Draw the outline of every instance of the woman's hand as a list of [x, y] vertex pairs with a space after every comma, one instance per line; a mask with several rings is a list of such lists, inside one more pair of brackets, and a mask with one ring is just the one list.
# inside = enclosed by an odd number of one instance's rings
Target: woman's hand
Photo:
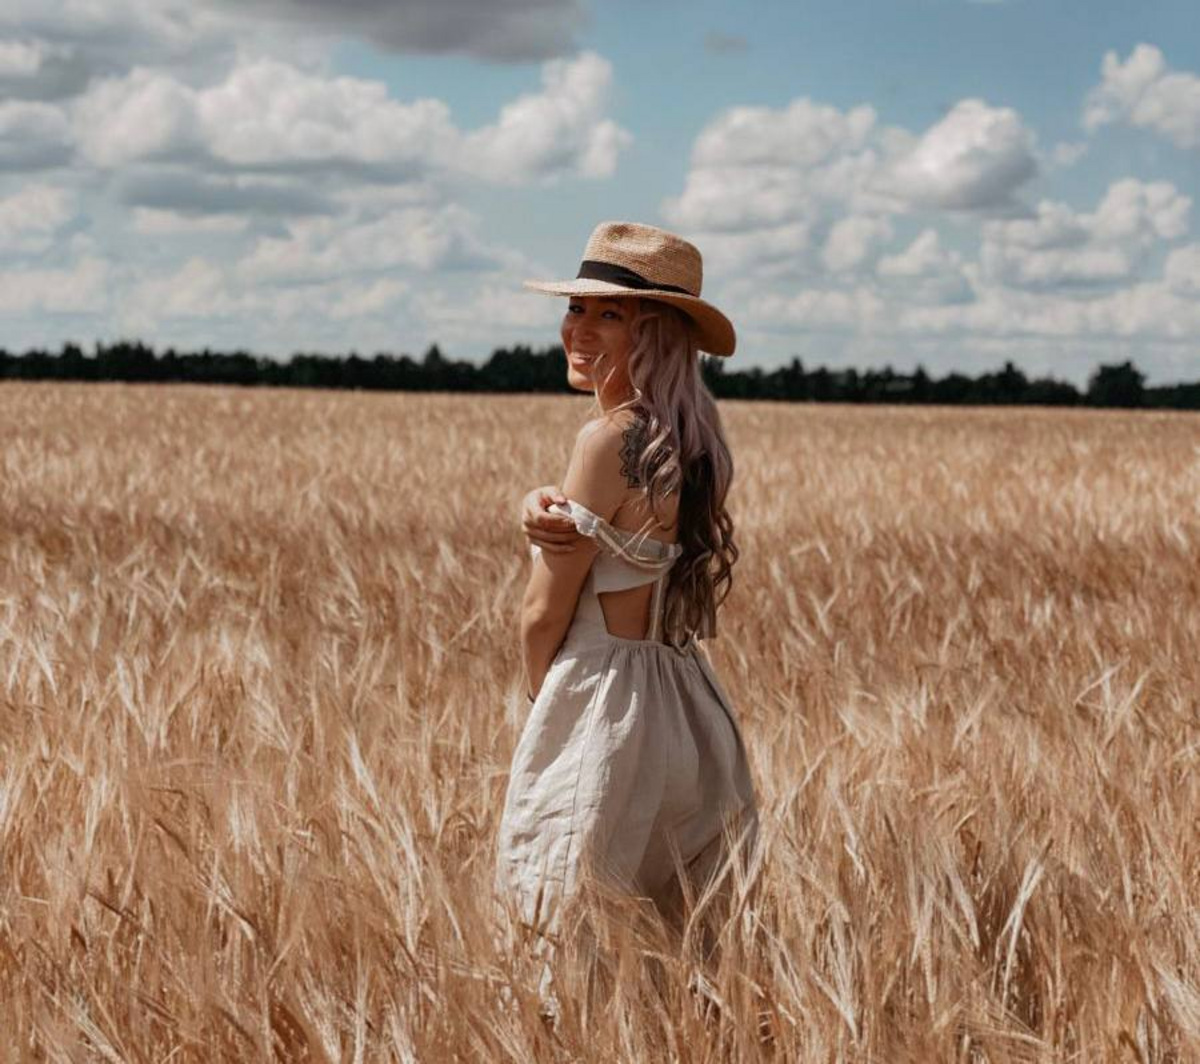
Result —
[[566, 503], [566, 496], [553, 484], [530, 491], [523, 499], [521, 516], [523, 532], [531, 543], [536, 543], [541, 549], [554, 553], [572, 552], [580, 535], [571, 518], [548, 512], [548, 507], [555, 503]]

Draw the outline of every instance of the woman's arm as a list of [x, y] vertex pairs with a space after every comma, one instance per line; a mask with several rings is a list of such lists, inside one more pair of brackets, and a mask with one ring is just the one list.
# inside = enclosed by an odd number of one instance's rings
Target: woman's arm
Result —
[[[522, 603], [520, 619], [520, 636], [529, 692], [536, 696], [571, 624], [583, 586], [599, 548], [591, 537], [580, 536], [574, 550], [561, 553], [540, 552], [534, 560]], [[584, 506], [605, 520], [611, 520], [625, 498], [627, 486], [621, 473], [624, 419], [604, 417], [586, 424], [577, 437], [562, 489], [564, 495]]]

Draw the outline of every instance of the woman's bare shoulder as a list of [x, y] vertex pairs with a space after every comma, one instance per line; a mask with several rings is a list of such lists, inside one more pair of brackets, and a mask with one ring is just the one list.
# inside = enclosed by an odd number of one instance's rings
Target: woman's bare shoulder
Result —
[[[659, 500], [653, 509], [647, 500], [645, 488], [638, 471], [638, 462], [648, 442], [646, 415], [635, 409], [627, 408], [592, 419], [585, 427], [598, 442], [598, 449], [604, 450], [605, 481], [621, 492], [619, 504], [611, 520], [615, 527], [630, 531], [645, 532], [656, 528], [669, 533], [675, 529], [678, 517], [679, 499], [674, 493]], [[672, 543], [671, 537], [656, 535], [652, 530], [651, 535]]]
[[608, 520], [625, 501], [631, 490], [623, 469], [625, 441], [621, 418], [604, 417], [594, 419], [584, 424], [578, 432], [563, 488], [564, 493]]
[[645, 426], [645, 416], [639, 411], [629, 408], [603, 413], [585, 422], [578, 433], [582, 437], [598, 434], [620, 438], [631, 429], [639, 429]]

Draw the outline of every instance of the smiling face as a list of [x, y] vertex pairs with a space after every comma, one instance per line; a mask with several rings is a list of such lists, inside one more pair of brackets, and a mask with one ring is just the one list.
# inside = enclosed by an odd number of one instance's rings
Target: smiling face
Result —
[[[604, 392], [602, 399], [620, 400], [629, 389], [627, 361], [633, 343], [631, 325], [638, 304], [636, 298], [614, 298], [595, 296], [571, 296], [562, 322], [561, 336], [568, 363], [568, 383], [577, 390], [590, 392], [601, 386]], [[599, 355], [605, 356], [601, 364], [596, 362]]]

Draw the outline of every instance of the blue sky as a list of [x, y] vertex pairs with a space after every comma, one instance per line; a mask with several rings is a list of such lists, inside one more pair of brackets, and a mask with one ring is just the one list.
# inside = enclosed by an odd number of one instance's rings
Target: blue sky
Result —
[[283, 357], [295, 350], [420, 352], [436, 340], [449, 355], [480, 361], [498, 344], [554, 342], [560, 306], [519, 288], [522, 278], [572, 276], [594, 223], [619, 217], [665, 225], [695, 241], [706, 257], [705, 294], [730, 314], [740, 334], [733, 365], [771, 367], [799, 355], [806, 364], [979, 372], [1007, 361], [1082, 384], [1095, 364], [1133, 358], [1154, 383], [1200, 377], [1200, 38], [1183, 1], [1033, 4], [1032, 0], [814, 3], [585, 3], [581, 0], [140, 0], [4, 0], [0, 25], [0, 342], [10, 348], [137, 336], [161, 346], [241, 346]]

